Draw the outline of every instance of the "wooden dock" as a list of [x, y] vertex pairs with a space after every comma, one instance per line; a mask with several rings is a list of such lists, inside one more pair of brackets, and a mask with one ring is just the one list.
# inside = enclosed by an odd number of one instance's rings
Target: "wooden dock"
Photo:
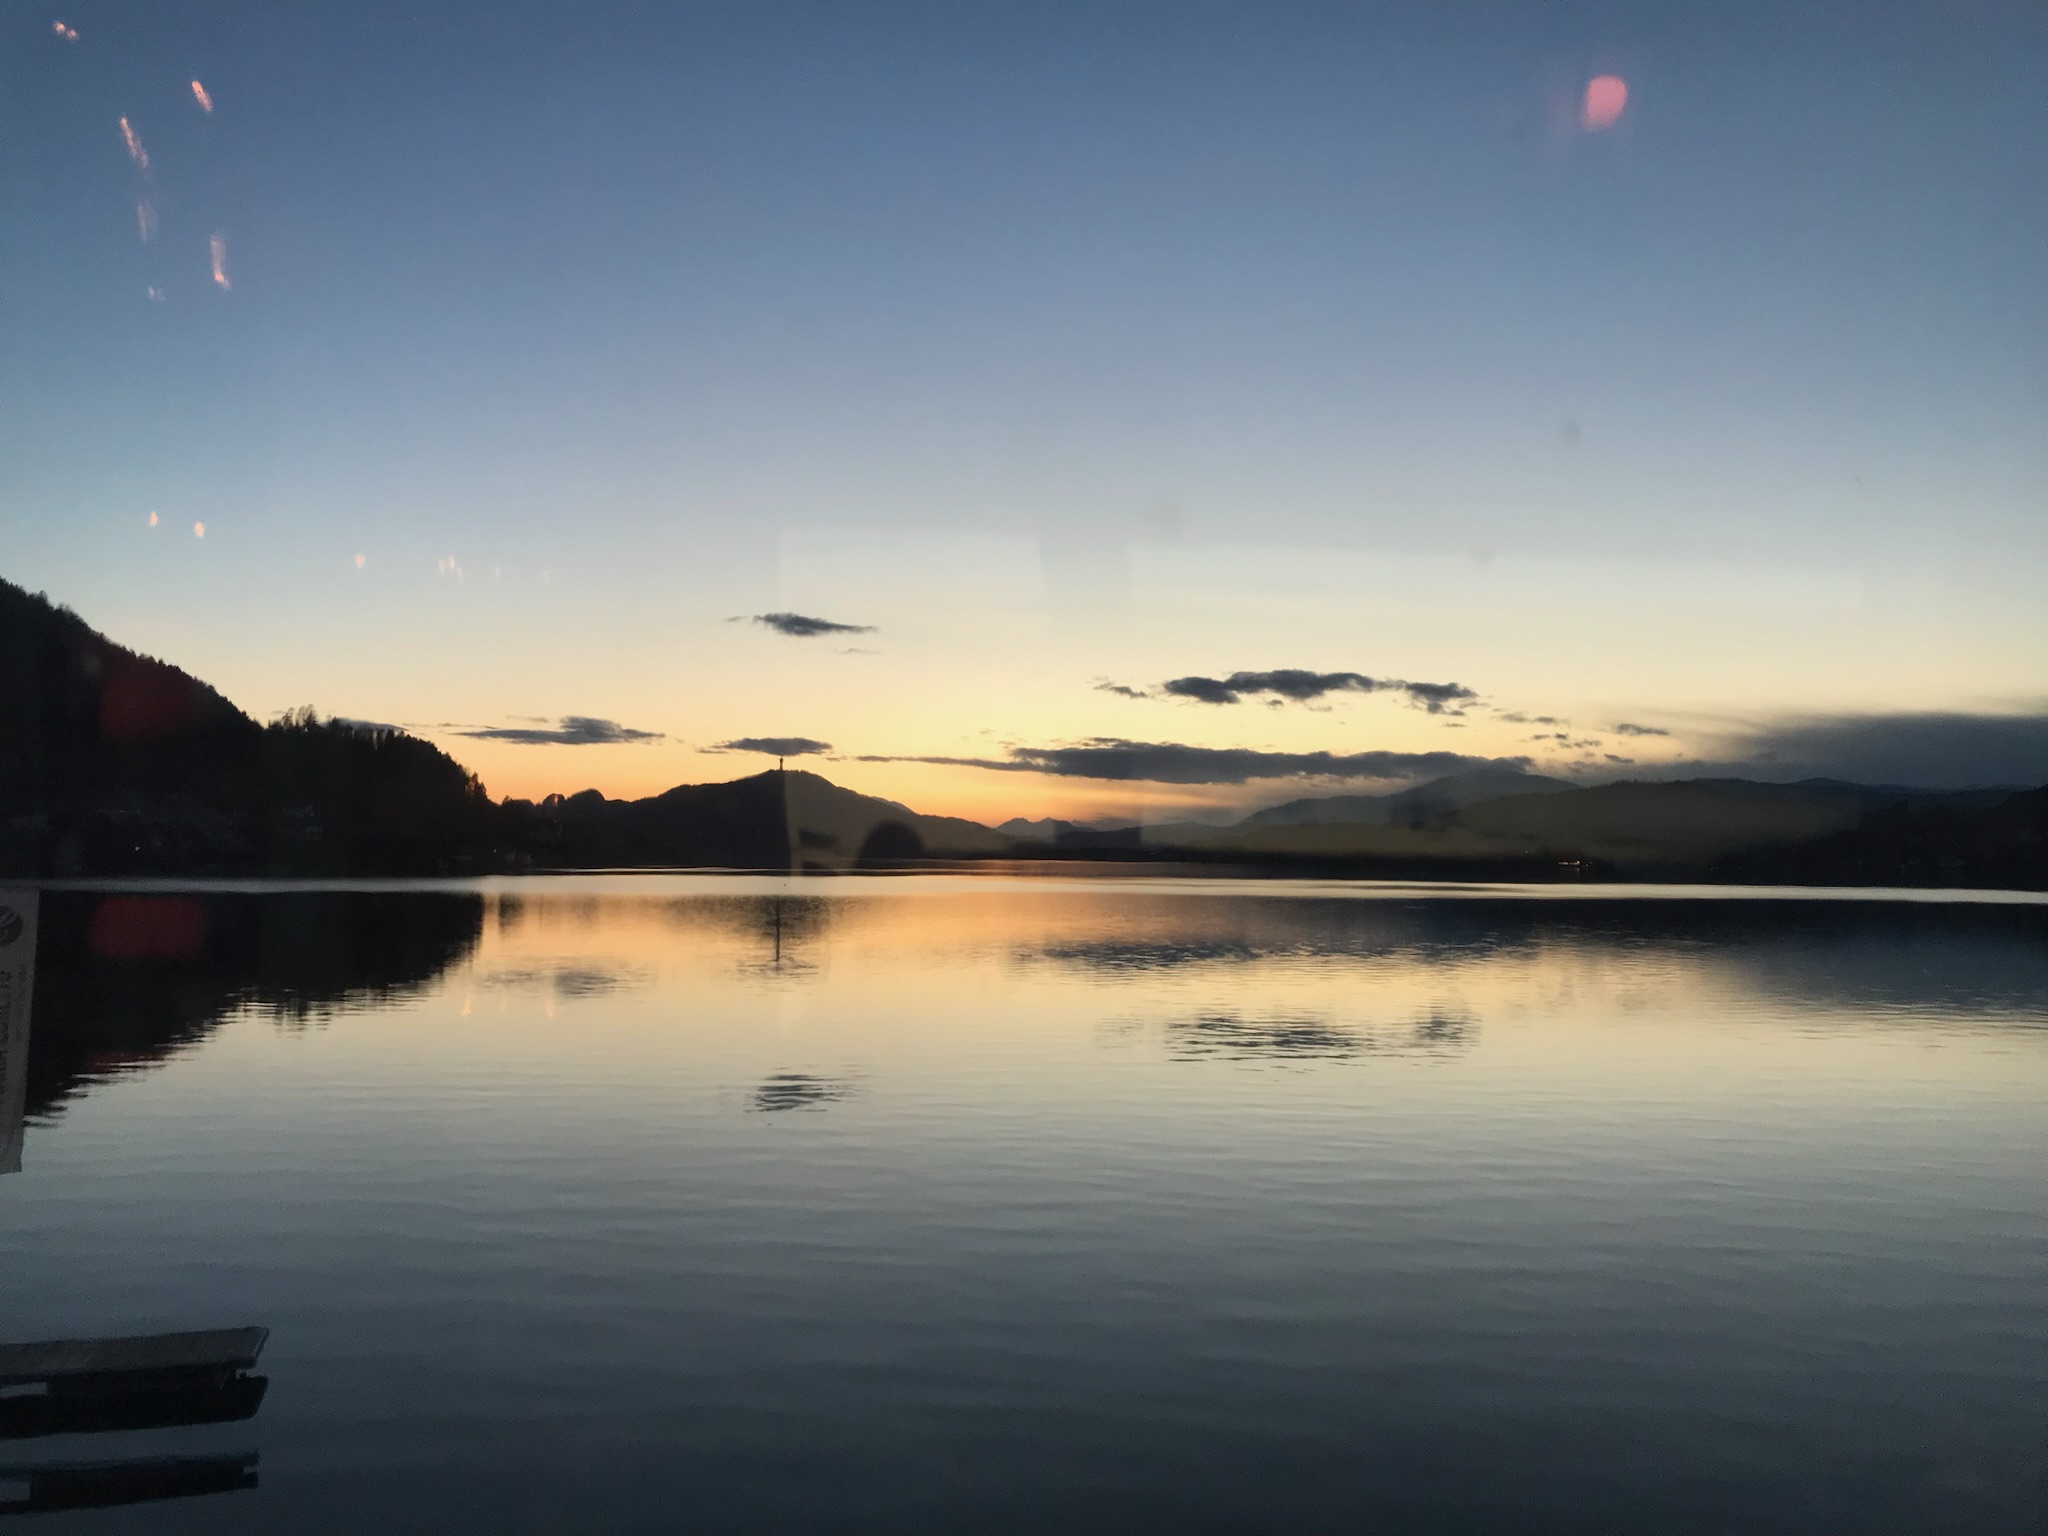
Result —
[[115, 1390], [128, 1384], [221, 1381], [254, 1368], [268, 1337], [267, 1328], [250, 1328], [140, 1336], [42, 1341], [0, 1346], [0, 1390], [41, 1385], [53, 1394]]
[[267, 1341], [267, 1329], [243, 1329], [119, 1338], [79, 1339], [0, 1345], [0, 1441], [28, 1439], [52, 1435], [122, 1431], [241, 1421], [255, 1416], [267, 1390], [268, 1378], [249, 1374]]

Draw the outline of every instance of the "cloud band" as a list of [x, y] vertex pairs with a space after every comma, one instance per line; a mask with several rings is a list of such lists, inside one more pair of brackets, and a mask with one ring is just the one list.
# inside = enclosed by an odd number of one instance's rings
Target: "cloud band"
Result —
[[592, 745], [645, 743], [664, 739], [662, 733], [634, 729], [604, 718], [565, 715], [555, 727], [494, 727], [463, 730], [455, 733], [468, 738], [531, 745]]
[[1532, 760], [1523, 756], [1492, 758], [1448, 752], [1374, 751], [1344, 754], [1322, 751], [1297, 753], [1131, 741], [1118, 738], [1092, 738], [1076, 744], [1051, 747], [1014, 747], [1005, 758], [862, 755], [857, 762], [909, 762], [1065, 777], [1179, 784], [1239, 785], [1254, 779], [1319, 778], [1370, 781], [1399, 781], [1486, 768], [1526, 769]]

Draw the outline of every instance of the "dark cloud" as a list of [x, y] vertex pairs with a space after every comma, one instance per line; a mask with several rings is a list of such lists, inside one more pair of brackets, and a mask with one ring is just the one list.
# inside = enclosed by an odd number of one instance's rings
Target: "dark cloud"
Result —
[[801, 737], [782, 738], [742, 738], [719, 743], [705, 750], [716, 752], [741, 752], [758, 753], [782, 757], [820, 754], [831, 751], [831, 743]]
[[1440, 713], [1449, 706], [1458, 705], [1475, 700], [1478, 694], [1473, 690], [1457, 683], [1400, 682], [1387, 685], [1407, 694], [1412, 702], [1427, 709], [1432, 714]]
[[2048, 783], [2048, 713], [1980, 714], [1925, 712], [1882, 715], [1831, 716], [1782, 721], [1755, 727], [1722, 742], [1723, 759], [1682, 765], [1688, 775], [1709, 771], [1778, 780], [1825, 776], [1865, 783], [1931, 788], [2033, 786]]
[[1296, 753], [1130, 741], [1116, 738], [1094, 738], [1075, 744], [1056, 747], [1013, 747], [1006, 758], [862, 756], [858, 762], [911, 762], [1106, 780], [1132, 780], [1162, 783], [1236, 785], [1255, 779], [1316, 778], [1380, 781], [1403, 781], [1486, 768], [1527, 769], [1531, 760], [1525, 756], [1489, 758], [1449, 752]]
[[1630, 737], [1668, 737], [1672, 733], [1665, 729], [1628, 722], [1619, 722], [1611, 728], [1618, 735]]
[[[1320, 672], [1304, 669], [1277, 669], [1268, 671], [1239, 671], [1221, 679], [1197, 675], [1171, 679], [1161, 685], [1160, 695], [1219, 705], [1240, 703], [1245, 697], [1266, 696], [1277, 701], [1310, 702], [1336, 692], [1399, 692], [1431, 713], [1478, 698], [1474, 691], [1457, 683], [1422, 683], [1375, 678], [1353, 672]], [[1101, 684], [1106, 690], [1132, 697], [1147, 697], [1142, 691]]]
[[1153, 696], [1149, 691], [1109, 681], [1100, 681], [1095, 684], [1095, 690], [1130, 699], [1146, 699]]
[[503, 741], [521, 744], [553, 744], [576, 745], [642, 743], [665, 739], [661, 733], [630, 728], [613, 721], [595, 717], [562, 716], [556, 727], [526, 726], [463, 729], [456, 734], [475, 739]]
[[831, 634], [853, 634], [874, 633], [875, 626], [837, 622], [790, 612], [777, 612], [752, 616], [752, 622], [768, 627], [788, 637], [808, 638]]
[[1513, 723], [1530, 723], [1553, 726], [1564, 726], [1570, 724], [1566, 720], [1545, 715], [1533, 717], [1518, 711], [1496, 711], [1497, 717], [1503, 721]]

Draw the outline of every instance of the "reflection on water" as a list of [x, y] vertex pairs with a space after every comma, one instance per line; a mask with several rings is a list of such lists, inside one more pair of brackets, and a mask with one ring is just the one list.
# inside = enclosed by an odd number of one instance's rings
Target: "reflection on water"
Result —
[[647, 983], [647, 972], [633, 965], [578, 964], [539, 969], [528, 967], [494, 971], [478, 976], [477, 985], [486, 989], [503, 988], [551, 993], [557, 999], [587, 999], [628, 990]]
[[0, 1339], [144, 1334], [255, 1315], [276, 1327], [259, 1489], [226, 1400], [0, 1408], [51, 1454], [13, 1495], [63, 1505], [124, 1487], [252, 1490], [88, 1516], [99, 1530], [1275, 1529], [2039, 1532], [2048, 1520], [2048, 1193], [2048, 908], [2007, 906], [1318, 895], [1283, 886], [998, 885], [916, 877], [859, 884], [538, 881], [395, 893], [44, 895], [23, 1174], [0, 1181]]
[[1471, 1018], [1436, 1012], [1395, 1026], [1334, 1020], [1311, 1016], [1249, 1016], [1234, 1012], [1210, 1012], [1165, 1022], [1170, 1054], [1179, 1059], [1215, 1058], [1240, 1061], [1342, 1060], [1373, 1051], [1446, 1056], [1471, 1046], [1479, 1029]]
[[474, 949], [481, 931], [485, 903], [478, 895], [321, 893], [136, 897], [59, 892], [44, 897], [34, 1042], [27, 1075], [27, 1113], [47, 1118], [75, 1093], [94, 1082], [149, 1069], [208, 1036], [227, 1016], [245, 1010], [283, 1024], [314, 1024], [340, 1014], [390, 1005], [428, 986]]
[[773, 1074], [755, 1090], [752, 1096], [752, 1107], [759, 1111], [770, 1112], [819, 1107], [844, 1099], [857, 1090], [851, 1080], [824, 1078], [808, 1073], [786, 1072]]
[[[251, 1374], [268, 1338], [262, 1327], [130, 1337], [79, 1338], [0, 1344], [0, 1440], [119, 1435], [133, 1441], [135, 1433], [242, 1422], [254, 1417], [266, 1394], [268, 1379]], [[147, 1503], [255, 1488], [257, 1455], [247, 1451], [230, 1456], [186, 1457], [154, 1456], [88, 1463], [44, 1461], [0, 1469], [0, 1514], [27, 1514]]]
[[256, 1453], [228, 1455], [150, 1458], [112, 1463], [48, 1464], [20, 1467], [0, 1467], [0, 1515], [24, 1515], [136, 1505], [255, 1489], [258, 1485]]

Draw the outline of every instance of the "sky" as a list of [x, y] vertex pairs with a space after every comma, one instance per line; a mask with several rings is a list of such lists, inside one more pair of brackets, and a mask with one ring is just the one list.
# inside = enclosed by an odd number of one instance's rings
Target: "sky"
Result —
[[0, 15], [0, 573], [210, 682], [259, 719], [298, 705], [427, 734], [504, 795], [636, 794], [758, 770], [776, 742], [839, 782], [941, 814], [1170, 816], [1399, 783], [1486, 761], [1589, 779], [1727, 771], [1948, 784], [2048, 781], [2048, 13], [2037, 4], [1001, 5], [70, 5]]

